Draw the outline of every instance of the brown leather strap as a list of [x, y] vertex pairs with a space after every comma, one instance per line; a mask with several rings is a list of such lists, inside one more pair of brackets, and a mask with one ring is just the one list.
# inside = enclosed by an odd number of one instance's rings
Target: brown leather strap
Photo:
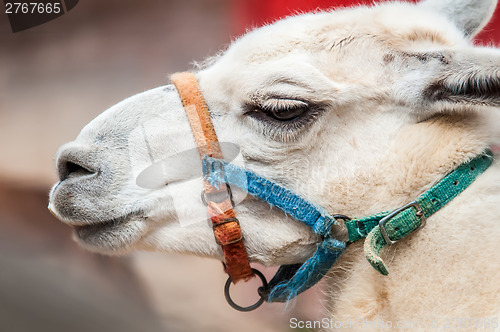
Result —
[[[232, 205], [230, 192], [227, 185], [218, 189], [204, 180], [204, 194], [209, 214], [214, 230], [216, 241], [220, 244], [224, 254], [226, 271], [231, 277], [234, 282], [251, 277], [253, 274], [244, 245], [240, 226]], [[196, 78], [191, 72], [183, 72], [171, 75], [171, 80], [177, 89], [189, 121], [200, 156], [208, 155], [214, 158], [222, 159], [223, 155], [210, 116], [207, 105], [205, 101]], [[210, 199], [216, 196], [223, 199]]]

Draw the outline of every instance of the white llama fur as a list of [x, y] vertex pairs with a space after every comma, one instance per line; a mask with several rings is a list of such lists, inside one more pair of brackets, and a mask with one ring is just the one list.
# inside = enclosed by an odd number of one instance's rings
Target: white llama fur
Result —
[[[394, 2], [374, 6], [295, 16], [255, 30], [236, 41], [221, 55], [212, 59], [196, 73], [208, 104], [220, 140], [238, 144], [245, 167], [290, 189], [332, 212], [358, 217], [399, 207], [413, 200], [447, 173], [498, 141], [500, 131], [492, 121], [500, 101], [500, 50], [474, 46], [471, 40], [491, 18], [496, 0], [428, 0], [418, 5]], [[147, 91], [125, 100], [105, 112], [85, 127], [75, 141], [64, 145], [57, 154], [57, 161], [61, 182], [52, 189], [50, 201], [51, 209], [64, 222], [78, 227], [74, 236], [82, 246], [93, 251], [111, 254], [141, 249], [194, 254], [223, 259], [207, 221], [185, 226], [176, 221], [176, 209], [204, 209], [201, 203], [174, 204], [168, 186], [155, 190], [138, 187], [135, 182], [136, 175], [152, 162], [196, 146], [176, 92], [168, 86]], [[396, 322], [460, 317], [471, 318], [498, 316], [500, 307], [500, 165], [496, 162], [465, 191], [428, 220], [427, 226], [382, 253], [391, 274], [386, 277], [379, 274], [365, 261], [361, 242], [350, 245], [328, 276], [329, 315], [336, 320], [363, 319]], [[236, 207], [250, 260], [271, 266], [301, 262], [313, 253], [317, 239], [308, 228], [263, 202], [248, 198]], [[259, 120], [261, 109], [296, 107], [308, 106], [309, 121], [285, 125]], [[146, 136], [149, 152], [140, 148], [141, 138]]]

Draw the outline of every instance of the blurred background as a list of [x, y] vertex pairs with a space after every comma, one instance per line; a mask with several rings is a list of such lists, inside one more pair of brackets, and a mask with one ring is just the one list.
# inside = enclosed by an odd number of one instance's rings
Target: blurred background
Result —
[[[226, 277], [218, 261], [193, 257], [140, 252], [123, 257], [106, 257], [85, 252], [72, 241], [70, 228], [55, 220], [46, 210], [48, 193], [56, 178], [52, 157], [60, 145], [75, 138], [82, 127], [104, 110], [123, 99], [139, 92], [169, 83], [168, 73], [190, 69], [193, 62], [215, 54], [248, 29], [291, 13], [374, 1], [298, 0], [134, 0], [84, 0], [68, 13], [48, 23], [13, 34], [3, 10], [0, 17], [0, 331], [255, 331], [289, 331], [289, 318], [322, 319], [321, 287], [313, 288], [286, 309], [283, 305], [265, 305], [251, 313], [240, 313], [233, 310], [225, 303], [222, 290]], [[495, 19], [478, 38], [479, 43], [490, 44], [499, 42], [500, 27], [497, 14]]]

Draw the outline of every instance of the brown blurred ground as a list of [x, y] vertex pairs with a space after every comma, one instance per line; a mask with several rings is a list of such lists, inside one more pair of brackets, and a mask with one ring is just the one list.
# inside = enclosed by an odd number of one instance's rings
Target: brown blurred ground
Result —
[[73, 139], [84, 125], [111, 105], [133, 94], [168, 83], [168, 73], [190, 68], [190, 63], [213, 54], [230, 42], [230, 0], [193, 0], [145, 1], [117, 0], [112, 1], [84, 0], [68, 13], [49, 23], [15, 34], [11, 33], [6, 16], [0, 12], [0, 331], [256, 331], [287, 331], [289, 317], [321, 317], [320, 306], [314, 290], [301, 298], [297, 305], [285, 310], [281, 305], [265, 305], [256, 312], [245, 314], [233, 311], [225, 302], [221, 291], [225, 278], [219, 262], [200, 258], [148, 253], [139, 253], [125, 257], [104, 257], [84, 252], [71, 239], [70, 229], [53, 218], [46, 210], [49, 187], [56, 179], [52, 158], [60, 145]]

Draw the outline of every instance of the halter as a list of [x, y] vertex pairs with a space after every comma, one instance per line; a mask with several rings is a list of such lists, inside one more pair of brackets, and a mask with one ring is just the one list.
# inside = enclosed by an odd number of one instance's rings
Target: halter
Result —
[[[425, 225], [427, 219], [464, 190], [493, 163], [492, 151], [488, 150], [467, 163], [461, 165], [412, 202], [393, 211], [388, 211], [361, 218], [352, 219], [342, 215], [334, 215], [280, 185], [224, 160], [208, 109], [195, 76], [190, 72], [173, 74], [172, 80], [179, 94], [186, 113], [202, 160], [204, 179], [204, 190], [201, 198], [206, 204], [214, 230], [215, 238], [223, 250], [226, 271], [229, 275], [225, 288], [226, 299], [233, 308], [242, 311], [249, 311], [257, 308], [264, 302], [286, 302], [316, 284], [329, 270], [349, 243], [365, 238], [364, 250], [367, 259], [373, 267], [383, 275], [387, 275], [388, 271], [380, 255], [380, 251], [388, 244], [393, 244]], [[233, 205], [230, 186], [239, 187], [251, 195], [281, 209], [285, 213], [308, 226], [320, 238], [315, 253], [302, 264], [282, 265], [268, 284], [260, 272], [250, 267], [239, 223]], [[240, 307], [231, 300], [229, 293], [230, 283], [249, 279], [255, 275], [259, 276], [263, 284], [258, 290], [261, 300], [249, 307]], [[348, 237], [341, 239], [334, 238], [339, 229], [347, 229]]]

